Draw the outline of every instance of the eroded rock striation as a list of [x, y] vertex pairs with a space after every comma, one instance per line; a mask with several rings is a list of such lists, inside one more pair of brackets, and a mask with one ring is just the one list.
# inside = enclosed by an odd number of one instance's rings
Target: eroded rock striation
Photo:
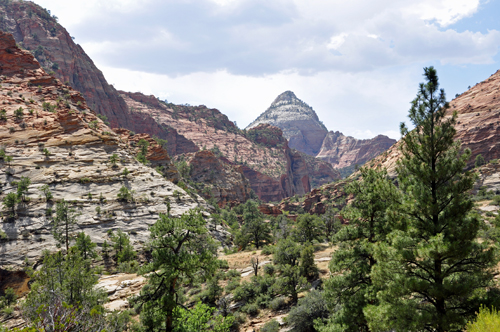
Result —
[[185, 158], [190, 170], [189, 176], [191, 180], [198, 184], [204, 186], [200, 194], [207, 199], [214, 198], [220, 207], [228, 205], [233, 206], [241, 203], [251, 198], [251, 186], [249, 181], [245, 176], [240, 166], [235, 166], [225, 158], [216, 156], [211, 150], [204, 150], [195, 153], [186, 155]]
[[346, 136], [336, 130], [336, 132], [330, 131], [325, 138], [320, 151], [317, 155], [317, 157], [328, 162], [335, 168], [343, 168], [358, 165], [362, 165], [388, 149], [397, 141], [395, 140], [383, 135], [379, 135], [371, 139], [360, 140], [350, 136]]
[[[149, 237], [148, 227], [158, 219], [160, 213], [167, 213], [167, 201], [171, 201], [171, 215], [179, 215], [191, 208], [200, 207], [209, 208], [200, 196], [191, 197], [153, 168], [139, 163], [134, 157], [136, 152], [129, 139], [124, 139], [103, 123], [87, 105], [82, 95], [45, 72], [29, 52], [18, 48], [12, 35], [0, 32], [0, 61], [2, 65], [0, 73], [0, 144], [7, 157], [0, 158], [1, 201], [7, 194], [17, 192], [17, 182], [24, 177], [31, 181], [24, 199], [11, 209], [4, 205], [2, 221], [0, 228], [5, 235], [0, 242], [0, 267], [19, 269], [28, 261], [31, 265], [38, 260], [43, 250], [56, 248], [56, 243], [52, 234], [53, 214], [57, 203], [64, 199], [74, 211], [77, 221], [75, 232], [84, 231], [100, 246], [108, 237], [107, 231], [119, 229], [129, 233], [133, 246], [140, 247]], [[220, 226], [210, 225], [209, 229], [214, 237], [222, 240], [228, 234]], [[132, 192], [133, 199], [117, 199], [120, 188], [126, 188]], [[41, 188], [47, 185], [53, 197], [47, 199]], [[164, 154], [160, 162], [163, 166], [169, 161]], [[174, 191], [180, 192], [180, 197], [174, 197]], [[113, 155], [117, 157], [115, 161], [111, 159]]]
[[[461, 141], [462, 149], [469, 148], [472, 153], [468, 163], [469, 168], [474, 167], [475, 157], [480, 154], [483, 156], [486, 162], [500, 158], [500, 69], [484, 81], [477, 84], [451, 101], [448, 116], [457, 111], [457, 123], [455, 127], [456, 133], [455, 138]], [[399, 141], [387, 151], [373, 160], [373, 165], [386, 167], [392, 176], [396, 175], [395, 169], [397, 160], [401, 157]]]
[[277, 127], [283, 131], [283, 135], [289, 142], [289, 146], [305, 153], [313, 156], [317, 155], [321, 148], [324, 139], [328, 132], [326, 128], [320, 121], [316, 113], [311, 107], [301, 100], [291, 91], [286, 91], [278, 96], [273, 102], [269, 108], [247, 127], [248, 130], [263, 123], [267, 123]]
[[96, 67], [92, 60], [85, 52], [80, 45], [76, 44], [66, 29], [57, 22], [57, 18], [51, 15], [49, 11], [32, 2], [26, 1], [2, 1], [0, 5], [0, 14], [2, 18], [0, 22], [0, 31], [12, 33], [17, 43], [35, 56], [43, 68], [61, 81], [82, 93], [89, 107], [99, 114], [106, 116], [111, 128], [125, 128], [138, 133], [147, 133], [151, 136], [155, 136], [172, 141], [176, 140], [183, 141], [182, 137], [178, 137], [174, 129], [160, 126], [146, 114], [142, 114], [138, 119], [137, 114], [129, 112], [128, 107], [115, 88], [107, 82], [101, 71]]

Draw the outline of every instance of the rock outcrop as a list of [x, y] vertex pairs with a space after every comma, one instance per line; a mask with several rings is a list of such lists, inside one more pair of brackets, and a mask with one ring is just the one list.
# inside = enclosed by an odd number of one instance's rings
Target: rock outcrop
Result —
[[171, 128], [159, 126], [152, 118], [143, 113], [138, 119], [137, 114], [129, 112], [128, 107], [115, 88], [107, 82], [102, 73], [95, 65], [92, 60], [85, 52], [80, 45], [76, 44], [64, 27], [57, 23], [57, 18], [51, 16], [49, 11], [32, 2], [26, 1], [2, 1], [0, 5], [0, 29], [5, 32], [12, 33], [17, 43], [35, 56], [46, 72], [50, 72], [62, 82], [81, 92], [89, 107], [99, 114], [106, 116], [111, 128], [125, 128], [138, 133], [147, 133], [151, 136], [155, 136], [172, 141], [178, 140], [188, 144]]
[[[472, 153], [471, 157], [468, 163], [469, 168], [473, 167], [477, 155], [481, 154], [487, 162], [496, 159], [500, 159], [500, 70], [482, 82], [477, 84], [451, 101], [448, 116], [457, 111], [456, 139], [461, 141], [462, 148], [469, 148]], [[401, 156], [399, 149], [400, 141], [387, 151], [373, 160], [372, 164], [375, 166], [382, 166], [387, 168], [390, 175], [395, 176], [395, 170], [396, 162]]]
[[[361, 165], [385, 151], [397, 141], [386, 136], [379, 135], [372, 139], [359, 140], [349, 136], [345, 136], [339, 132], [328, 131], [311, 107], [296, 97], [292, 91], [286, 91], [277, 97], [270, 107], [246, 128], [252, 128], [260, 124], [267, 123], [277, 127], [283, 130], [283, 136], [289, 140], [289, 146], [311, 156], [324, 160], [329, 163], [336, 169], [344, 169], [342, 173], [350, 174], [356, 165]], [[315, 182], [313, 188], [319, 183], [323, 184], [321, 177], [326, 174], [322, 174]]]
[[350, 136], [345, 136], [339, 132], [334, 132], [330, 131], [326, 136], [317, 157], [330, 163], [335, 168], [343, 168], [358, 165], [362, 165], [388, 149], [397, 141], [395, 140], [383, 135], [379, 135], [371, 139], [360, 140]]
[[[222, 113], [215, 109], [210, 109], [203, 105], [197, 106], [184, 106], [164, 103], [153, 96], [145, 96], [139, 93], [120, 92], [132, 113], [147, 114], [163, 127], [170, 127], [176, 130], [177, 135], [192, 143], [195, 147], [195, 152], [201, 150], [211, 150], [217, 158], [222, 158], [221, 163], [235, 167], [235, 172], [242, 172], [259, 198], [266, 201], [279, 201], [284, 198], [298, 194], [302, 195], [310, 190], [310, 177], [308, 170], [314, 168], [315, 158], [306, 163], [298, 152], [293, 152], [290, 148], [280, 129], [269, 125], [263, 125], [244, 132], [240, 129]], [[170, 155], [191, 155], [192, 151], [174, 142], [169, 141], [167, 147]], [[244, 182], [237, 185], [233, 182], [231, 186], [222, 185], [218, 190], [215, 185], [211, 187], [216, 197], [223, 197], [227, 194], [218, 195], [216, 191], [222, 192], [227, 191], [229, 187], [236, 188], [245, 188]], [[336, 176], [335, 172], [328, 170], [326, 175], [318, 174], [322, 169], [318, 166], [315, 171], [315, 179], [323, 177], [324, 181]], [[229, 192], [226, 197], [243, 197], [239, 194]]]
[[251, 198], [251, 186], [248, 180], [245, 176], [240, 166], [233, 166], [227, 159], [217, 157], [212, 151], [204, 150], [195, 153], [186, 155], [185, 158], [190, 170], [189, 177], [196, 185], [201, 186], [200, 194], [207, 199], [214, 198], [220, 207], [228, 205], [233, 206], [242, 203]]
[[320, 150], [323, 141], [328, 132], [326, 128], [320, 121], [315, 111], [308, 105], [296, 97], [292, 91], [286, 91], [278, 96], [267, 110], [262, 114], [246, 128], [247, 130], [257, 126], [263, 123], [267, 123], [282, 129], [283, 135], [288, 141], [291, 148], [296, 149], [305, 153], [313, 156], [317, 155]]
[[[135, 158], [135, 149], [103, 123], [87, 105], [81, 94], [46, 73], [28, 51], [24, 51], [18, 48], [12, 35], [0, 32], [0, 86], [0, 119], [0, 145], [8, 158], [4, 156], [0, 162], [1, 201], [8, 193], [17, 192], [17, 182], [25, 177], [31, 180], [24, 199], [11, 209], [4, 206], [2, 222], [0, 228], [7, 238], [0, 239], [0, 267], [19, 269], [28, 261], [31, 265], [40, 258], [42, 250], [55, 248], [56, 243], [51, 232], [53, 221], [52, 215], [57, 203], [64, 199], [69, 203], [77, 220], [75, 232], [84, 231], [100, 246], [108, 238], [107, 231], [120, 229], [130, 234], [132, 244], [139, 248], [149, 237], [148, 227], [158, 219], [160, 213], [167, 213], [167, 199], [171, 202], [171, 214], [177, 215], [199, 206], [209, 209], [201, 197], [189, 195], [152, 168], [139, 163]], [[212, 225], [209, 229], [213, 236], [222, 240], [227, 234], [221, 227]], [[118, 198], [120, 188], [126, 188], [133, 193], [133, 198], [126, 201]], [[54, 197], [47, 200], [41, 188], [46, 185]], [[164, 154], [160, 163], [165, 164], [168, 160]], [[174, 191], [180, 192], [180, 197], [174, 197]], [[116, 155], [117, 159], [112, 162], [111, 155]]]
[[172, 182], [177, 183], [180, 179], [179, 173], [172, 161], [165, 147], [161, 145], [147, 134], [137, 134], [125, 129], [115, 129], [114, 131], [121, 137], [122, 141], [127, 143], [135, 156], [140, 152], [140, 148], [138, 144], [139, 140], [144, 140], [148, 142], [146, 158], [148, 162], [148, 165], [154, 168], [168, 180]]

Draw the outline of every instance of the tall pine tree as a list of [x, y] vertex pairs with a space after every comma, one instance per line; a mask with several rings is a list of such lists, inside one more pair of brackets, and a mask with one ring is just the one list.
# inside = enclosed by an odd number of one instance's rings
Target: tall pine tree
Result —
[[410, 131], [403, 123], [401, 127], [402, 141], [401, 149], [403, 156], [398, 165], [398, 178], [403, 200], [399, 213], [406, 226], [388, 235], [389, 243], [380, 242], [374, 255], [377, 261], [372, 273], [372, 280], [383, 289], [378, 295], [381, 303], [364, 308], [372, 331], [384, 331], [394, 329], [400, 331], [453, 331], [460, 330], [478, 307], [486, 288], [491, 285], [494, 274], [493, 269], [498, 260], [495, 250], [485, 242], [477, 242], [477, 234], [482, 222], [472, 210], [473, 204], [469, 195], [476, 178], [475, 173], [463, 172], [471, 151], [460, 152], [460, 142], [454, 140], [457, 113], [447, 116], [446, 112], [449, 107], [446, 101], [444, 90], [440, 90], [436, 70], [432, 67], [424, 68], [426, 83], [421, 83], [417, 96], [413, 101], [408, 115], [416, 129]]
[[346, 189], [346, 193], [354, 195], [354, 201], [342, 211], [342, 216], [350, 222], [340, 230], [334, 237], [334, 242], [338, 244], [338, 248], [332, 255], [330, 266], [332, 276], [325, 284], [325, 295], [329, 308], [333, 313], [326, 326], [318, 327], [321, 332], [345, 331], [360, 332], [369, 331], [368, 323], [363, 313], [363, 309], [366, 305], [377, 303], [376, 293], [381, 287], [374, 286], [371, 279], [371, 271], [377, 262], [374, 256], [374, 247], [376, 243], [386, 240], [387, 235], [391, 230], [390, 223], [385, 211], [392, 205], [398, 202], [398, 191], [385, 171], [365, 168], [360, 168], [361, 180], [352, 182]]

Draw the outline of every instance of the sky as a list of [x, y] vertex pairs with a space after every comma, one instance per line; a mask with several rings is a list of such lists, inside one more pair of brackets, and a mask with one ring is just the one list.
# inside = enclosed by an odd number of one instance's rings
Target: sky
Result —
[[486, 79], [500, 68], [500, 0], [258, 0], [33, 0], [51, 12], [91, 57], [111, 85], [120, 90], [143, 92], [177, 104], [204, 105], [218, 109], [243, 129], [264, 111], [280, 93], [290, 90], [313, 108], [329, 130], [364, 139], [380, 134], [399, 139], [399, 122], [406, 122], [410, 101], [415, 97], [425, 66], [435, 66], [449, 100], [473, 85]]

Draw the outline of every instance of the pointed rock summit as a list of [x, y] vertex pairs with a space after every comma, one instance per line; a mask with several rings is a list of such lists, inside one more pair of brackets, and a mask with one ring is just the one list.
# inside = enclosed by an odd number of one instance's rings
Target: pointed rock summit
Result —
[[328, 131], [315, 112], [309, 105], [301, 100], [291, 91], [285, 91], [276, 98], [268, 109], [246, 128], [253, 128], [262, 123], [270, 124], [279, 128], [283, 131], [283, 136], [288, 139], [290, 147], [312, 156], [319, 158], [331, 164], [333, 168], [346, 169], [345, 174], [350, 174], [356, 164], [361, 165], [385, 151], [397, 141], [383, 135], [379, 135], [373, 139], [359, 140], [350, 136], [346, 136], [339, 132]]
[[262, 123], [267, 123], [282, 129], [284, 137], [288, 139], [290, 147], [298, 150], [310, 155], [315, 156], [320, 150], [324, 139], [328, 132], [326, 128], [319, 119], [315, 111], [307, 104], [301, 100], [291, 91], [285, 91], [277, 97], [268, 109], [245, 129], [253, 128]]

